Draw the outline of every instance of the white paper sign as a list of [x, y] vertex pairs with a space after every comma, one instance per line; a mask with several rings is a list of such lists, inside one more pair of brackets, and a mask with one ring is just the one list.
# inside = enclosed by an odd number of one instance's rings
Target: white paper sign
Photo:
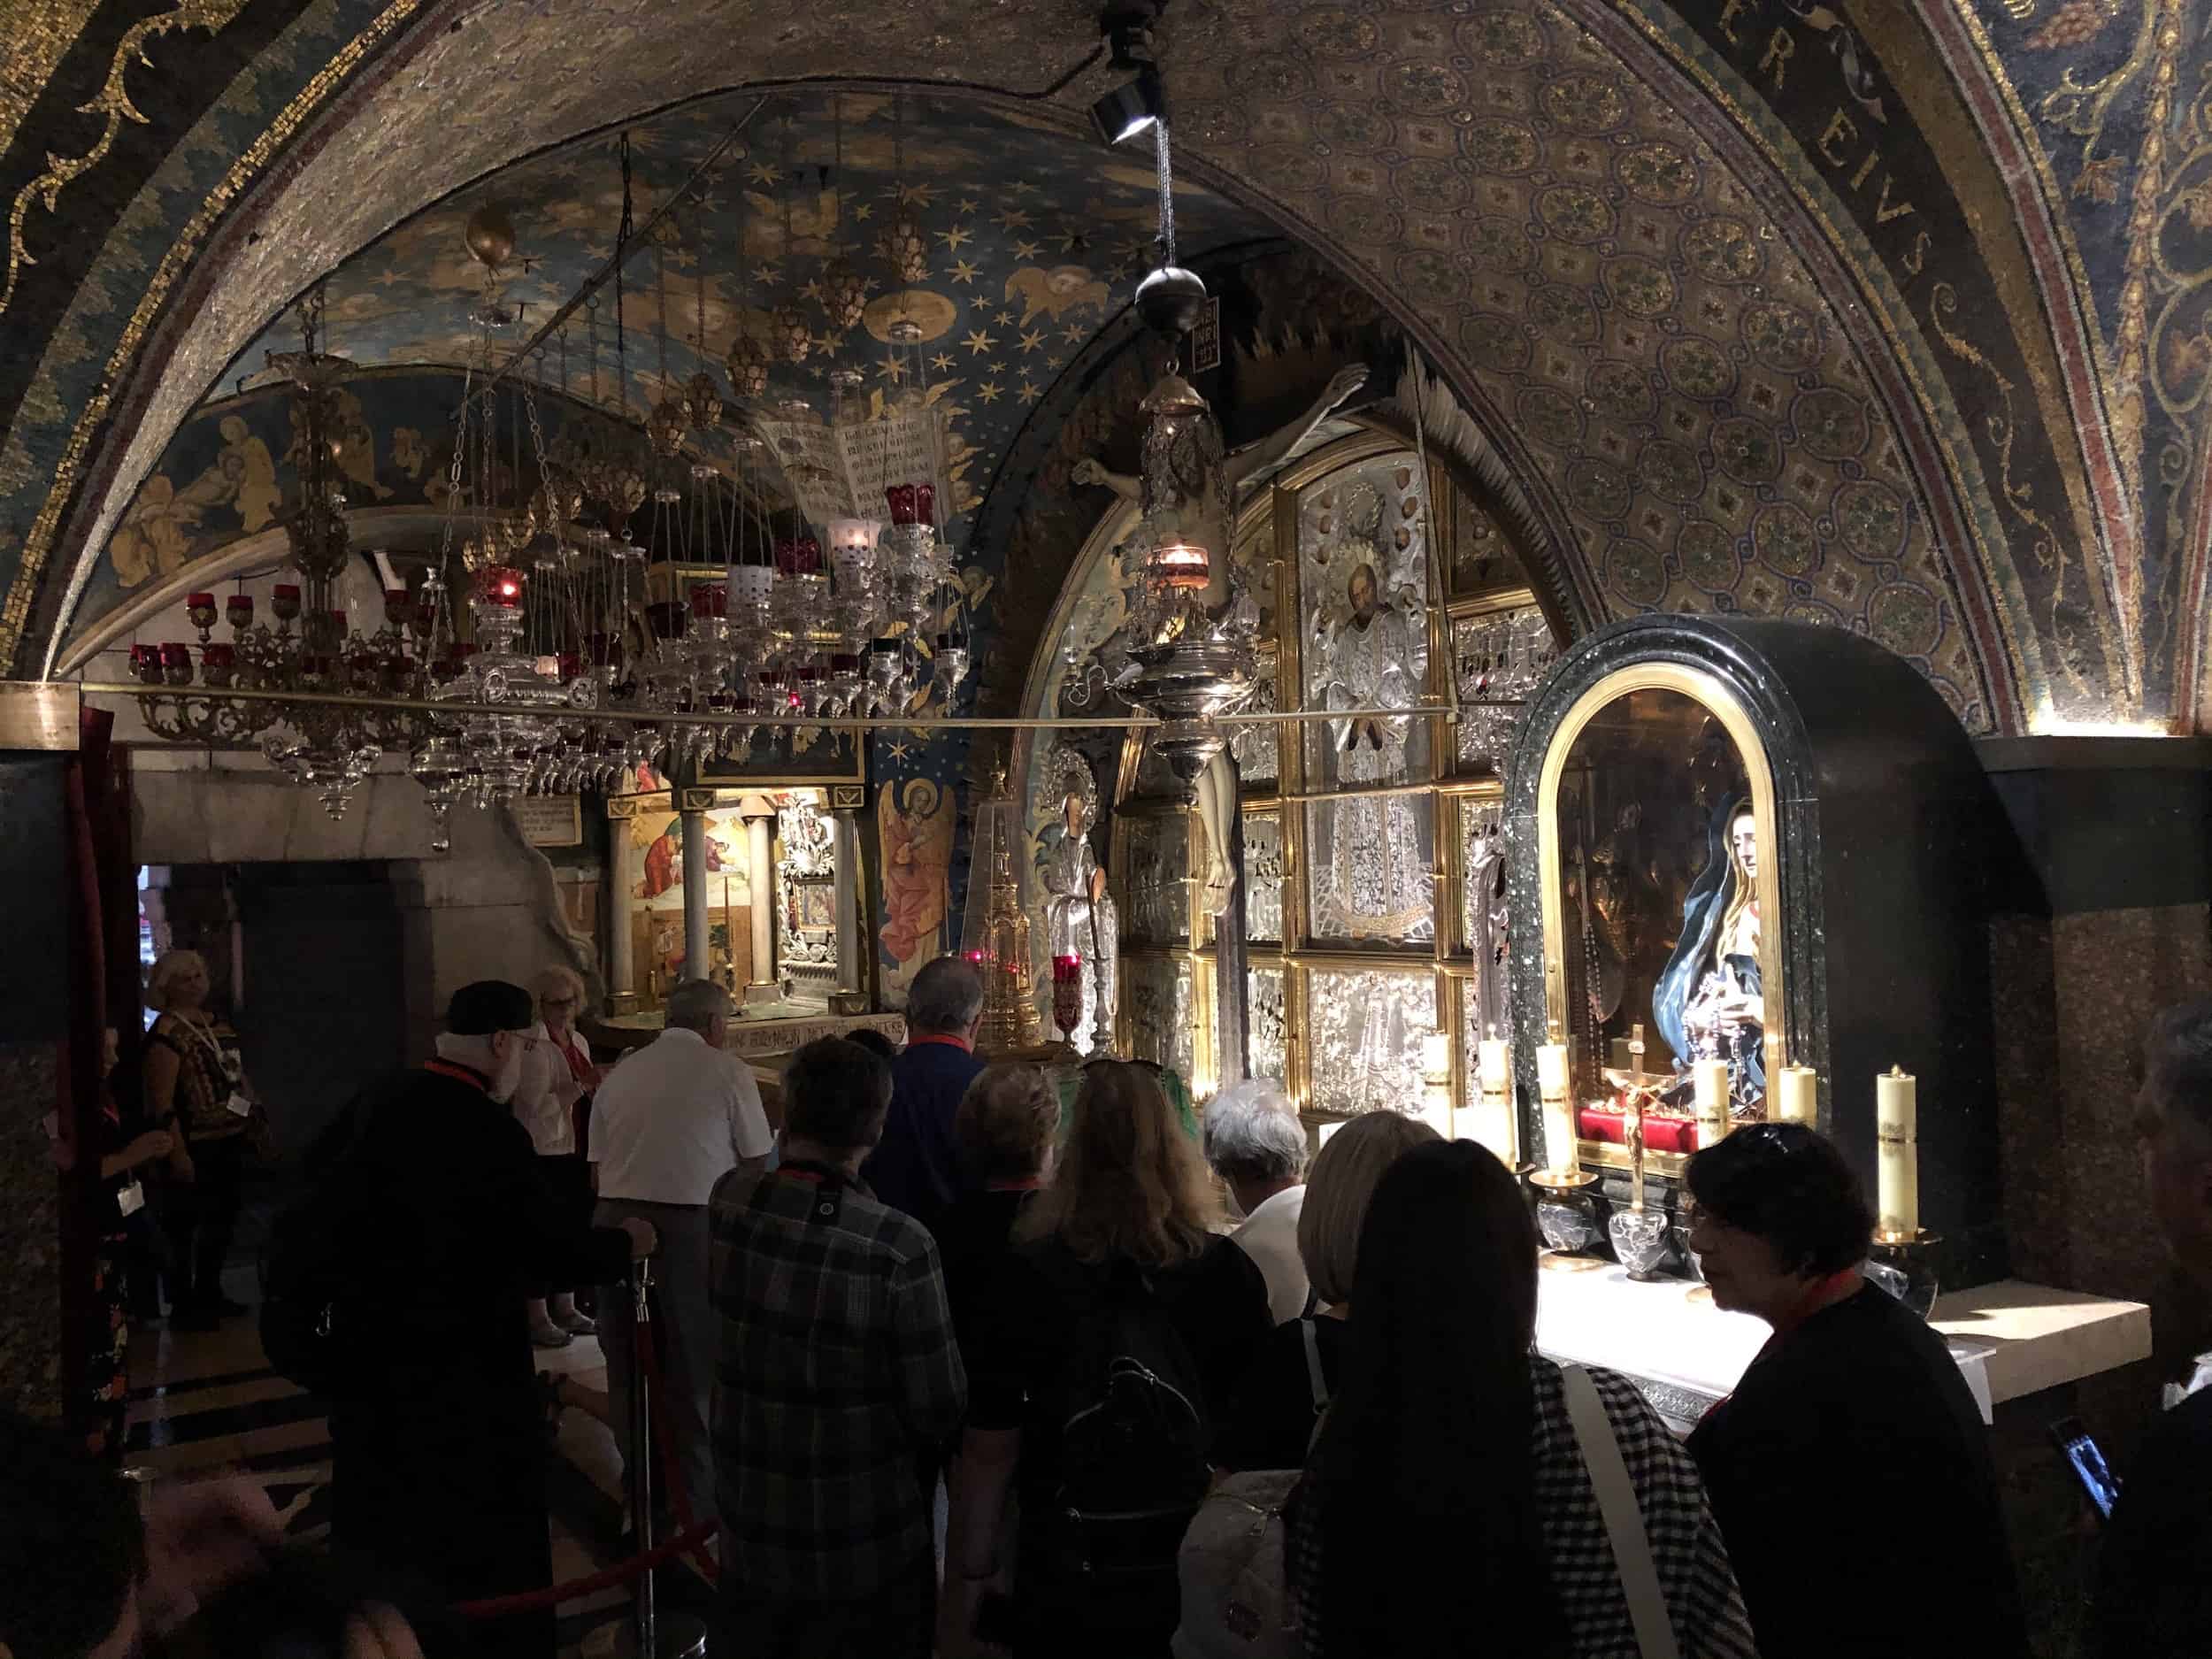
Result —
[[526, 844], [533, 847], [566, 847], [579, 845], [582, 840], [580, 798], [574, 795], [535, 795], [517, 797], [509, 803], [510, 811]]

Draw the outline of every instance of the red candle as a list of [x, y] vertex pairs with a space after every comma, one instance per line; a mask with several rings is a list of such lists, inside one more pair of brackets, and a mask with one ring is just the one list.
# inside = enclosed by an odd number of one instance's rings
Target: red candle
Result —
[[1074, 955], [1057, 955], [1053, 959], [1053, 976], [1055, 984], [1067, 984], [1080, 983], [1080, 958]]
[[234, 628], [243, 628], [251, 626], [255, 609], [252, 596], [243, 594], [234, 594], [226, 600], [226, 615], [227, 622]]
[[301, 590], [296, 584], [275, 584], [273, 588], [273, 611], [280, 621], [288, 621], [297, 618], [301, 610]]
[[203, 661], [204, 667], [227, 669], [234, 665], [234, 649], [232, 645], [218, 642], [211, 642], [203, 649]]
[[689, 592], [690, 609], [695, 617], [720, 618], [726, 614], [727, 589], [720, 584], [701, 583], [691, 586]]

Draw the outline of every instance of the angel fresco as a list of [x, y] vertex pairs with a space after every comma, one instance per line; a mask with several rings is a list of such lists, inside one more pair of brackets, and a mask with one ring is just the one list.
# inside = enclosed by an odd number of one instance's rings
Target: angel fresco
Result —
[[1024, 266], [1014, 271], [1006, 280], [1002, 296], [1010, 299], [1019, 295], [1025, 306], [1020, 325], [1027, 327], [1040, 314], [1056, 322], [1064, 311], [1094, 305], [1102, 311], [1110, 297], [1108, 285], [1082, 265], [1066, 265], [1052, 267]]
[[955, 830], [954, 801], [949, 792], [931, 780], [906, 780], [902, 806], [897, 782], [887, 782], [880, 790], [878, 811], [884, 914], [879, 937], [894, 967], [890, 979], [902, 988], [923, 963], [943, 952], [943, 928], [949, 910], [949, 872]]
[[[265, 441], [252, 433], [244, 419], [235, 414], [224, 417], [218, 428], [225, 444], [219, 464], [229, 477], [234, 472], [237, 480], [235, 502], [243, 534], [256, 534], [273, 522], [280, 499], [274, 460]], [[239, 463], [234, 469], [227, 465], [234, 455]]]

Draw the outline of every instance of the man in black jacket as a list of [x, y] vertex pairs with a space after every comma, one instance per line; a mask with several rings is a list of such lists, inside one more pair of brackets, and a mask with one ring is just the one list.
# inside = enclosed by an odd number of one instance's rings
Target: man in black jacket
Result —
[[[2197, 1659], [2212, 1652], [2212, 1387], [2200, 1387], [2168, 1410], [2147, 1437], [2126, 1479], [2103, 1540], [2094, 1601], [2093, 1652], [2103, 1659]], [[2148, 1038], [2137, 1116], [2146, 1177], [2155, 1219], [2183, 1271], [2204, 1294], [2212, 1294], [2212, 1002], [2170, 1010], [2156, 1021]]]
[[[549, 1202], [528, 1133], [503, 1104], [517, 1082], [533, 1011], [529, 993], [504, 981], [478, 981], [454, 993], [436, 1058], [370, 1106], [343, 1179], [351, 1262], [334, 1312], [349, 1363], [332, 1409], [334, 1541], [386, 1574], [407, 1574], [443, 1603], [503, 1596], [544, 1588], [551, 1582], [542, 1414], [536, 1399], [525, 1304], [534, 1284], [613, 1281], [657, 1242], [649, 1223], [593, 1230]], [[477, 1623], [443, 1643], [434, 1630], [422, 1632], [429, 1651], [543, 1657], [555, 1650], [551, 1609]]]

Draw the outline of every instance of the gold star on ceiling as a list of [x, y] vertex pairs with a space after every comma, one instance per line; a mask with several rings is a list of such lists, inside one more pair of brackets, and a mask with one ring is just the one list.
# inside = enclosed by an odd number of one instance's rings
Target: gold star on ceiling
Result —
[[1019, 342], [1020, 349], [1026, 353], [1041, 349], [1044, 343], [1042, 330], [1033, 330], [1024, 333], [1021, 336]]
[[911, 206], [926, 209], [931, 206], [935, 187], [926, 183], [901, 183], [895, 186], [892, 193], [900, 205]]
[[755, 161], [749, 169], [749, 175], [752, 182], [764, 186], [773, 185], [780, 177], [778, 167], [765, 161]]
[[864, 222], [872, 218], [873, 204], [863, 203], [855, 205], [851, 211], [851, 217], [855, 222]]
[[811, 302], [819, 303], [823, 296], [823, 291], [818, 279], [811, 279], [799, 289], [800, 297]]
[[948, 353], [941, 351], [931, 358], [933, 367], [941, 372], [949, 371], [954, 365], [954, 361]]
[[1045, 359], [1046, 366], [1051, 370], [1057, 370], [1062, 367], [1064, 360], [1063, 357], [1057, 354], [1048, 354]]
[[1031, 223], [1031, 215], [1023, 209], [1004, 209], [997, 217], [997, 222], [1002, 229], [1010, 231], [1026, 228]]
[[1083, 326], [1079, 324], [1073, 324], [1064, 326], [1062, 333], [1064, 342], [1070, 344], [1080, 344], [1087, 337], [1087, 331]]
[[1039, 257], [1041, 250], [1040, 243], [1028, 240], [1018, 240], [1014, 245], [1015, 257], [1018, 259], [1032, 260]]
[[945, 242], [948, 251], [956, 252], [966, 241], [972, 239], [972, 233], [965, 227], [956, 226], [949, 229], [935, 232], [939, 239]]
[[764, 285], [774, 284], [780, 274], [779, 267], [772, 263], [764, 262], [756, 267], [752, 274], [755, 281]]
[[995, 403], [1001, 395], [1001, 388], [995, 381], [987, 381], [979, 387], [978, 395], [981, 401], [987, 404]]
[[903, 763], [912, 753], [911, 746], [903, 738], [893, 740], [887, 746], [887, 752], [890, 759], [896, 763]]
[[1001, 326], [1010, 326], [1014, 325], [1014, 317], [1010, 310], [1002, 310], [997, 313], [995, 320]]
[[978, 267], [962, 260], [956, 260], [951, 272], [951, 281], [962, 283], [972, 283], [978, 273]]
[[1040, 188], [1035, 184], [1026, 180], [1017, 180], [1010, 182], [1004, 187], [1008, 193], [1018, 196], [1024, 196], [1036, 193]]
[[1025, 377], [1022, 381], [1019, 389], [1019, 396], [1025, 401], [1033, 401], [1040, 394], [1040, 388]]
[[970, 333], [964, 342], [972, 354], [979, 355], [987, 350], [997, 342], [995, 337], [978, 329]]
[[964, 197], [959, 202], [956, 208], [958, 213], [964, 215], [972, 214], [977, 211], [979, 204], [975, 199]]
[[896, 357], [890, 357], [877, 364], [877, 373], [895, 384], [902, 384], [905, 368], [903, 362]]
[[1002, 360], [991, 362], [988, 365], [988, 372], [994, 374], [1002, 374], [1006, 372], [1007, 365]]

